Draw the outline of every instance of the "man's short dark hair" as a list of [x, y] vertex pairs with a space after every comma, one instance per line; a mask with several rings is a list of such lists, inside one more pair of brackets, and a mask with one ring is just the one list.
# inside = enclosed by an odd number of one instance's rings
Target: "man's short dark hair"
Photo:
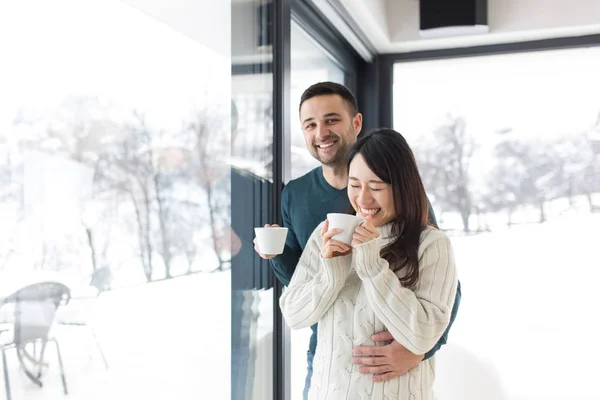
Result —
[[349, 89], [343, 85], [333, 82], [320, 82], [310, 86], [310, 87], [305, 90], [301, 97], [299, 108], [299, 110], [304, 102], [314, 97], [326, 95], [339, 95], [347, 103], [350, 114], [353, 118], [359, 112], [357, 102], [355, 97]]

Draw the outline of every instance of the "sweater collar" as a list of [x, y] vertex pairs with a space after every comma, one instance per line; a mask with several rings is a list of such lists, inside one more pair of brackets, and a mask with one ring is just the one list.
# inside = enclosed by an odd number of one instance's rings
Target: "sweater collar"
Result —
[[337, 196], [341, 194], [346, 194], [348, 188], [338, 189], [330, 185], [324, 177], [323, 172], [322, 166], [320, 166], [316, 168], [315, 167], [314, 171], [316, 175], [317, 181], [320, 187], [323, 191], [329, 195]]
[[382, 239], [385, 240], [391, 240], [392, 238], [392, 229], [393, 223], [391, 222], [376, 228], [379, 233], [380, 233]]

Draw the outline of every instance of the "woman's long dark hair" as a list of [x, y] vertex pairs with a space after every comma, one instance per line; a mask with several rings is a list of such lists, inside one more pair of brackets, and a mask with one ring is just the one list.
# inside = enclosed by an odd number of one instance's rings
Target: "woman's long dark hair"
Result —
[[381, 257], [387, 260], [392, 271], [396, 272], [404, 268], [409, 269], [404, 277], [400, 279], [403, 286], [412, 287], [419, 279], [418, 252], [421, 234], [428, 224], [428, 201], [413, 153], [405, 139], [401, 134], [391, 129], [381, 128], [359, 136], [358, 140], [350, 149], [348, 155], [348, 170], [352, 160], [359, 154], [363, 157], [369, 168], [384, 182], [390, 185], [392, 191], [394, 204], [397, 216], [392, 222], [392, 235], [397, 238], [381, 250]]

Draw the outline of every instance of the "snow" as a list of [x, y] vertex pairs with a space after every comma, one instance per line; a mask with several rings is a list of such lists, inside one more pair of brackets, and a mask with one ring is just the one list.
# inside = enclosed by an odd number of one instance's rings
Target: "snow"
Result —
[[[54, 333], [61, 345], [71, 399], [97, 399], [162, 398], [195, 399], [201, 398], [224, 399], [229, 397], [230, 353], [229, 273], [198, 274], [187, 277], [110, 291], [102, 294], [97, 300], [94, 327], [110, 366], [106, 371], [97, 351], [90, 331], [84, 327], [69, 327], [57, 326]], [[55, 354], [51, 350], [47, 356], [50, 366], [44, 379], [45, 386], [42, 390], [32, 385], [18, 369], [14, 351], [8, 350], [13, 399], [55, 399], [63, 397]]]
[[[591, 377], [594, 361], [600, 354], [593, 340], [593, 333], [598, 331], [600, 324], [594, 316], [594, 304], [599, 304], [594, 290], [600, 276], [599, 268], [594, 268], [596, 227], [600, 217], [581, 216], [562, 218], [552, 223], [519, 227], [500, 234], [485, 234], [474, 237], [453, 239], [463, 289], [463, 301], [458, 318], [450, 336], [451, 342], [489, 362], [499, 371], [500, 382], [511, 398], [582, 399], [591, 393], [600, 394]], [[439, 364], [452, 363], [452, 358], [445, 359], [442, 351]]]

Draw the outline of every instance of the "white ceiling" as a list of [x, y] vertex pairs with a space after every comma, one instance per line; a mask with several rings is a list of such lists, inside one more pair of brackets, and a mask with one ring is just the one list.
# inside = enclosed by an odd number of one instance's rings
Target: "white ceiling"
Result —
[[595, 34], [600, 33], [600, 0], [488, 0], [488, 17], [489, 33], [475, 35], [429, 39], [422, 39], [419, 35], [419, 0], [311, 0], [320, 9], [355, 47], [364, 58], [369, 58], [368, 46], [356, 43], [361, 35], [356, 35], [350, 27], [341, 21], [338, 6], [349, 17], [367, 39], [375, 53], [391, 53], [514, 42], [549, 38]]
[[[548, 38], [600, 34], [600, 0], [488, 0], [488, 11], [489, 33], [458, 37], [423, 39], [419, 37], [419, 0], [311, 0], [349, 42], [368, 61], [376, 54], [397, 53], [414, 51], [523, 41]], [[173, 28], [224, 55], [242, 59], [247, 56], [265, 57], [256, 53], [253, 45], [254, 23], [252, 8], [256, 2], [273, 0], [233, 0], [229, 1], [189, 0], [122, 0], [169, 25]], [[235, 24], [246, 24], [248, 29], [238, 30], [243, 37], [232, 37], [228, 35], [215, 35], [215, 32], [229, 32], [232, 16]], [[240, 8], [250, 7], [247, 13], [240, 13]], [[346, 23], [344, 17], [351, 23]], [[237, 10], [234, 14], [232, 8]]]

